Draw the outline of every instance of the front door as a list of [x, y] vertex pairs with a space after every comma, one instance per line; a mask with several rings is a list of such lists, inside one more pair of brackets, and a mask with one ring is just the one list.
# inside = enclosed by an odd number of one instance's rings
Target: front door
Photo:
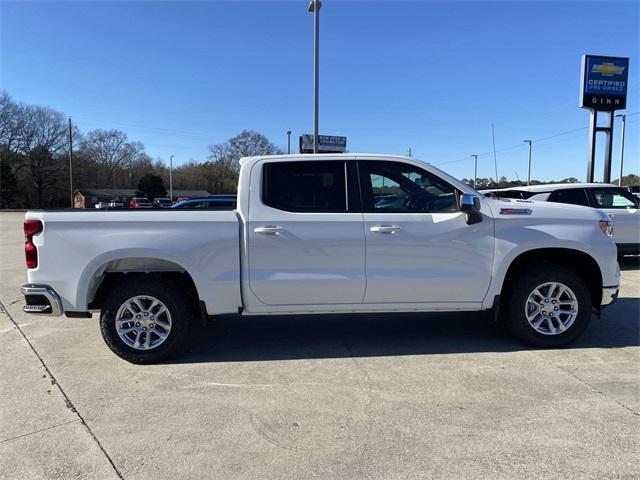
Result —
[[361, 182], [366, 242], [366, 261], [367, 283], [365, 303], [392, 303], [469, 304], [482, 302], [489, 286], [492, 268], [494, 247], [493, 220], [483, 215], [483, 221], [469, 225], [464, 214], [459, 211], [456, 189], [434, 174], [413, 164], [393, 161], [358, 161]]
[[640, 243], [640, 212], [638, 208], [638, 199], [631, 193], [617, 187], [593, 187], [588, 189], [592, 199], [593, 207], [602, 209], [608, 213], [614, 222], [614, 240], [616, 244], [628, 245]]
[[271, 305], [293, 305], [350, 304], [362, 302], [365, 288], [365, 264], [363, 223], [354, 161], [325, 160], [319, 161], [271, 161], [256, 164], [252, 169], [249, 214], [247, 225], [249, 280], [251, 290], [261, 303]]

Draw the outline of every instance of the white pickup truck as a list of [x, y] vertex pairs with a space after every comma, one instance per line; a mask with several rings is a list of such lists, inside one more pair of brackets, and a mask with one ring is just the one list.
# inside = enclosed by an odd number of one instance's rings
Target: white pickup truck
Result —
[[188, 341], [189, 324], [195, 319], [238, 312], [244, 315], [421, 311], [493, 311], [517, 338], [530, 345], [548, 347], [564, 345], [582, 334], [593, 314], [617, 298], [620, 276], [610, 218], [600, 210], [581, 206], [487, 198], [443, 172], [413, 158], [363, 154], [323, 155], [253, 157], [241, 159], [237, 209], [228, 211], [185, 210], [101, 211], [28, 211], [25, 222], [25, 248], [29, 283], [23, 286], [26, 313], [91, 317], [91, 311], [100, 311], [100, 328], [107, 345], [119, 356], [134, 363], [156, 362], [176, 353]]

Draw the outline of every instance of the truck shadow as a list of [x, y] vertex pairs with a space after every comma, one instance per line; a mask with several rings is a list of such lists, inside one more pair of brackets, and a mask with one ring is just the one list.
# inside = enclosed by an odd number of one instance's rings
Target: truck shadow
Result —
[[[206, 328], [194, 326], [187, 351], [170, 362], [183, 363], [260, 361], [356, 357], [448, 354], [452, 353], [507, 352], [531, 349], [509, 336], [503, 328], [478, 313], [412, 313], [408, 314], [352, 314], [276, 316], [227, 316], [210, 323]], [[593, 317], [587, 330], [581, 338], [566, 348], [570, 349], [591, 348], [616, 348], [640, 345], [640, 298], [621, 298], [598, 318]]]

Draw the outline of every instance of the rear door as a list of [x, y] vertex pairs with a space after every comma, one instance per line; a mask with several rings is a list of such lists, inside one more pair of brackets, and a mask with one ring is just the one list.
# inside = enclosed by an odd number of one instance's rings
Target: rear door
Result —
[[365, 289], [365, 256], [363, 224], [355, 165], [355, 161], [336, 160], [272, 161], [258, 162], [252, 167], [249, 215], [247, 226], [249, 279], [250, 289], [261, 303], [271, 305], [353, 304], [362, 302]]
[[608, 213], [612, 218], [614, 222], [614, 241], [618, 244], [636, 244], [640, 243], [640, 213], [638, 209], [638, 199], [632, 194], [619, 187], [592, 187], [588, 189], [593, 207], [602, 209]]
[[483, 221], [469, 225], [466, 220], [466, 215], [458, 210], [457, 190], [445, 181], [417, 165], [394, 161], [371, 160], [358, 162], [361, 184], [366, 242], [366, 260], [367, 284], [365, 303], [414, 303], [445, 304], [472, 304], [481, 302], [484, 298], [490, 282], [493, 260], [494, 242], [492, 218], [483, 215]]

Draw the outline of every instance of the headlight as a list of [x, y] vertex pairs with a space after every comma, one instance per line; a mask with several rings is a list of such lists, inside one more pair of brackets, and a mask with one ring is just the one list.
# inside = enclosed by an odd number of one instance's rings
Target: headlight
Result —
[[613, 237], [614, 229], [614, 225], [613, 221], [609, 220], [600, 220], [599, 222], [599, 226], [602, 233], [609, 237]]

